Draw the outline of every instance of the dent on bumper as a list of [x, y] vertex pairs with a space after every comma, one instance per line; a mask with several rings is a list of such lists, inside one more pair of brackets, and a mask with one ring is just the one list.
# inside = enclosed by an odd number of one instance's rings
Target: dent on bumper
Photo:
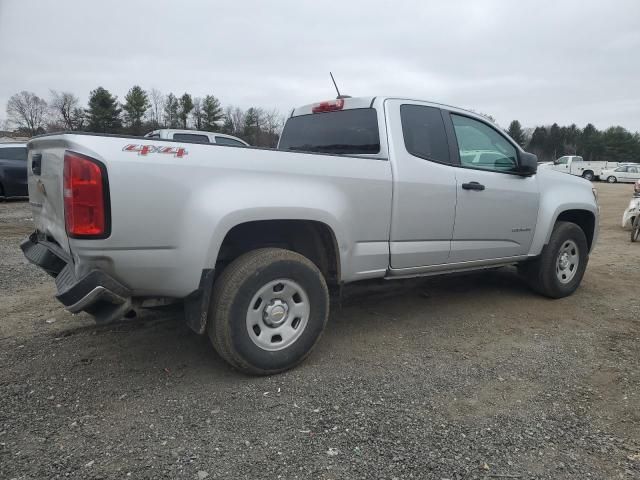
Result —
[[21, 249], [28, 260], [46, 271], [55, 278], [57, 292], [56, 297], [72, 314], [84, 311], [94, 316], [97, 322], [103, 323], [119, 319], [131, 308], [131, 291], [119, 282], [100, 270], [92, 270], [81, 278], [76, 277], [73, 263], [70, 257], [56, 245], [49, 242], [38, 240], [37, 234], [33, 234], [21, 244]]

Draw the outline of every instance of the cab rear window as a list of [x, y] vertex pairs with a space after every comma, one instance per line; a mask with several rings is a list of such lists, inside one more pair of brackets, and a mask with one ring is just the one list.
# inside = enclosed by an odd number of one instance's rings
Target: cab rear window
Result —
[[173, 133], [173, 140], [181, 141], [185, 141], [201, 143], [209, 143], [209, 137], [205, 135], [192, 134], [186, 133]]
[[372, 108], [363, 108], [296, 116], [289, 118], [284, 127], [278, 148], [282, 150], [339, 154], [375, 154], [380, 152], [379, 130], [376, 110]]

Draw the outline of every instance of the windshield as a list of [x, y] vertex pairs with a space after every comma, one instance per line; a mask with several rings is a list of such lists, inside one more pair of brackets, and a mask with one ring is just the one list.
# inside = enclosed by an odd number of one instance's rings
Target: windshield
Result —
[[374, 154], [380, 152], [380, 143], [376, 109], [372, 108], [363, 108], [297, 116], [289, 119], [285, 125], [278, 148], [282, 150], [314, 152], [340, 154]]

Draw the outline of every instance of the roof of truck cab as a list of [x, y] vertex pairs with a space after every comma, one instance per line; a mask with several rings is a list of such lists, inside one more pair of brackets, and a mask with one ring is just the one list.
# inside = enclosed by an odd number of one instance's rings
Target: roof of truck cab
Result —
[[[465, 114], [465, 115], [474, 117], [487, 122], [496, 123], [489, 118], [476, 112], [467, 109], [461, 108], [446, 104], [428, 100], [405, 97], [397, 96], [364, 96], [362, 97], [342, 97], [344, 104], [341, 110], [357, 109], [362, 108], [371, 108], [375, 106], [382, 105], [387, 100], [396, 100], [422, 104], [426, 106], [431, 106]], [[322, 102], [333, 102], [339, 99], [335, 98], [333, 99], [325, 99], [309, 104], [294, 108], [291, 112], [291, 117], [312, 114], [313, 108]]]

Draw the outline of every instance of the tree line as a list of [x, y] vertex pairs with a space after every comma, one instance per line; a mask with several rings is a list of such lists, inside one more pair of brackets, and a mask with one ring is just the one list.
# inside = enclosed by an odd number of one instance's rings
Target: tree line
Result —
[[526, 150], [537, 155], [540, 161], [550, 161], [565, 155], [578, 155], [589, 161], [640, 162], [640, 134], [631, 132], [620, 126], [614, 126], [604, 130], [599, 130], [589, 122], [582, 130], [574, 124], [567, 126], [559, 126], [556, 122], [550, 126], [539, 126], [532, 129], [523, 129], [519, 121], [515, 120], [508, 126], [507, 133]]
[[[129, 89], [121, 103], [115, 95], [102, 87], [91, 90], [87, 107], [81, 106], [78, 97], [69, 92], [51, 90], [48, 102], [32, 92], [23, 91], [15, 94], [7, 102], [7, 117], [20, 133], [30, 136], [43, 133], [66, 130], [141, 135], [159, 128], [183, 128], [225, 133], [240, 137], [252, 145], [274, 147], [277, 143], [284, 119], [276, 109], [267, 110], [257, 107], [251, 107], [245, 110], [230, 105], [223, 108], [219, 99], [213, 95], [194, 97], [188, 93], [177, 96], [172, 93], [165, 94], [156, 89], [147, 91], [136, 85]], [[600, 131], [591, 122], [581, 129], [574, 124], [567, 126], [551, 125], [524, 129], [518, 120], [513, 120], [506, 132], [526, 150], [537, 155], [540, 161], [550, 161], [564, 155], [581, 155], [585, 160], [630, 161], [640, 161], [640, 133], [632, 133], [620, 126], [616, 126]], [[484, 116], [493, 121], [491, 115]]]
[[276, 109], [267, 110], [259, 107], [251, 107], [245, 110], [231, 105], [223, 107], [219, 99], [213, 95], [194, 97], [188, 93], [177, 96], [172, 93], [165, 94], [156, 89], [146, 90], [136, 85], [129, 89], [122, 102], [104, 87], [98, 87], [90, 92], [88, 104], [82, 107], [77, 96], [70, 92], [51, 90], [48, 101], [31, 92], [22, 91], [11, 96], [7, 104], [7, 119], [17, 132], [29, 136], [58, 131], [79, 131], [141, 135], [160, 128], [171, 128], [192, 129], [231, 134], [243, 139], [253, 146], [276, 146], [284, 119]]

